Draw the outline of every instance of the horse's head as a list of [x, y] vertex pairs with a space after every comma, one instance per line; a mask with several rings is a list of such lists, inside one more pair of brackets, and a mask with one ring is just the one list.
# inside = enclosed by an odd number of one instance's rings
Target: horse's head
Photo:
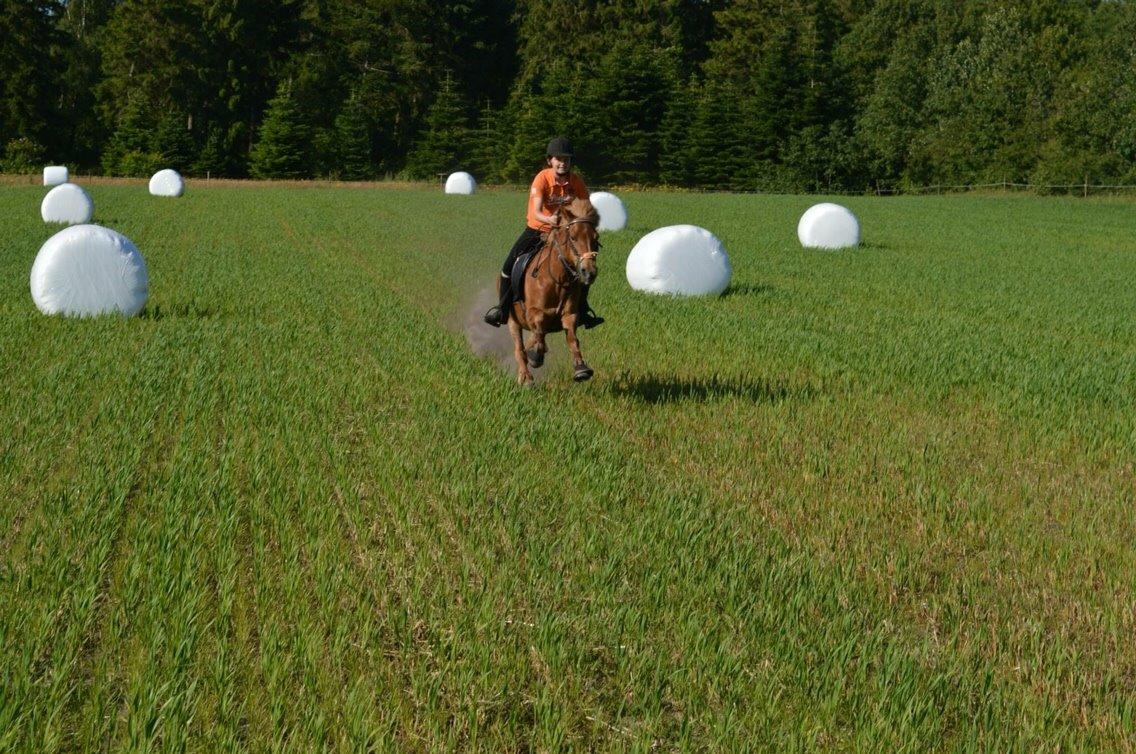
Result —
[[561, 208], [561, 227], [565, 229], [568, 239], [566, 246], [568, 264], [575, 268], [575, 275], [586, 285], [590, 285], [598, 275], [596, 258], [599, 247], [598, 236], [596, 228], [599, 218], [598, 214], [591, 202], [585, 199], [577, 199]]

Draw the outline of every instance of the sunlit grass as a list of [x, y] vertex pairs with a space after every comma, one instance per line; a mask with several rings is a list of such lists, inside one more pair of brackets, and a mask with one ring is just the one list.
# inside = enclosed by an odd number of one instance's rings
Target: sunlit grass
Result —
[[[1136, 747], [1136, 577], [1133, 452], [1136, 448], [1136, 263], [1131, 202], [1014, 197], [850, 199], [867, 243], [855, 252], [803, 252], [795, 242], [796, 219], [816, 198], [626, 193], [630, 229], [606, 235], [592, 302], [609, 323], [581, 337], [595, 380], [577, 386], [563, 360], [548, 363], [540, 386], [524, 392], [495, 360], [474, 356], [461, 329], [521, 226], [523, 194], [503, 190], [449, 198], [434, 190], [191, 186], [183, 200], [155, 200], [142, 186], [92, 185], [97, 220], [133, 238], [149, 265], [152, 297], [140, 318], [74, 321], [40, 316], [27, 293], [32, 258], [51, 232], [38, 219], [39, 187], [9, 187], [0, 192], [0, 637], [0, 750], [651, 750], [1040, 750]], [[683, 300], [642, 296], [628, 290], [622, 268], [634, 241], [654, 227], [688, 221], [715, 232], [732, 255], [734, 285], [723, 298]]]

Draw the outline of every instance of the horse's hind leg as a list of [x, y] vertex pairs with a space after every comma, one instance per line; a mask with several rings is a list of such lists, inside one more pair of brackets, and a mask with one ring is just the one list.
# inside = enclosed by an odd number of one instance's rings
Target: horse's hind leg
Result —
[[587, 365], [582, 356], [576, 332], [575, 318], [573, 317], [571, 322], [566, 326], [565, 330], [566, 338], [573, 362], [573, 379], [578, 382], [590, 379], [593, 375], [593, 370]]
[[520, 324], [516, 319], [511, 317], [508, 324], [514, 343], [514, 356], [518, 366], [517, 373], [517, 379], [519, 384], [526, 385], [533, 383], [533, 378], [528, 366], [523, 342], [522, 329]]

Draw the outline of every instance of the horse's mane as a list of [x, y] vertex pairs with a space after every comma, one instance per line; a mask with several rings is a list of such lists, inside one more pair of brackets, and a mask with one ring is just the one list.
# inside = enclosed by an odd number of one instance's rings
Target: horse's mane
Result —
[[563, 207], [567, 213], [571, 215], [573, 219], [582, 219], [589, 222], [596, 223], [600, 219], [597, 211], [588, 199], [577, 198]]

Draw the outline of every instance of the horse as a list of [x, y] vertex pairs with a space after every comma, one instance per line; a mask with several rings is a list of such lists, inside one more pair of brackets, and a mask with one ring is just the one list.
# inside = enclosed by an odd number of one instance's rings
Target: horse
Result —
[[[592, 377], [593, 371], [583, 359], [576, 333], [577, 316], [584, 287], [591, 284], [597, 277], [596, 259], [598, 244], [596, 227], [599, 217], [591, 202], [585, 199], [577, 199], [557, 209], [558, 223], [548, 232], [542, 247], [534, 254], [524, 272], [523, 296], [512, 304], [508, 325], [514, 344], [514, 354], [518, 367], [517, 378], [520, 385], [530, 385], [533, 380], [531, 370], [542, 366], [548, 347], [545, 341], [546, 334], [564, 330], [573, 361], [573, 377], [575, 381], [586, 381]], [[532, 332], [527, 345], [523, 342], [523, 330]]]

